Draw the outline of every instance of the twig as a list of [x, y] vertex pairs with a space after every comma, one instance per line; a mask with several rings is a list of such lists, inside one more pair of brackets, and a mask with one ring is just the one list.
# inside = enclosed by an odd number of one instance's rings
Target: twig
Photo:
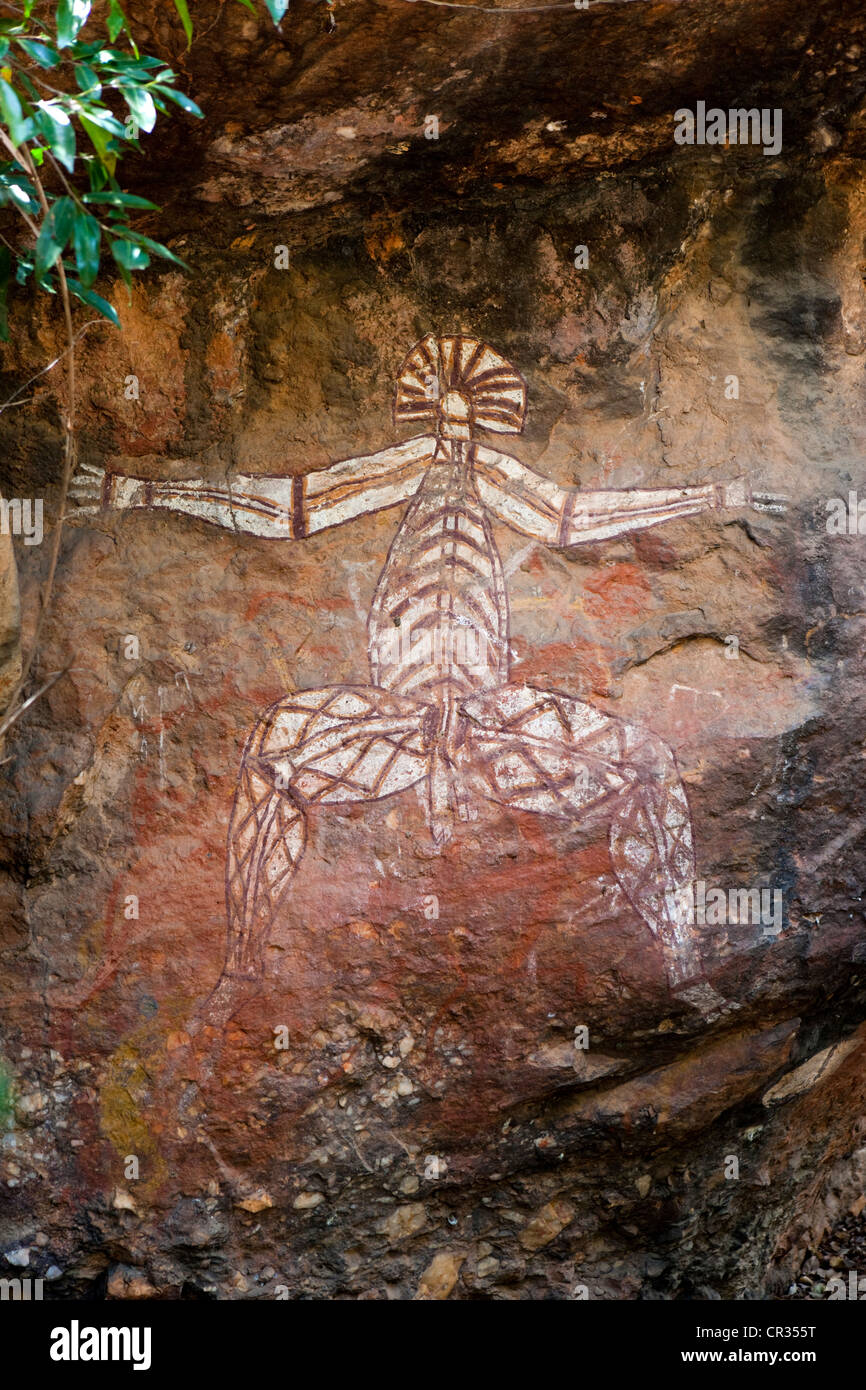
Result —
[[[47, 579], [43, 589], [41, 606], [29, 654], [25, 660], [20, 677], [9, 699], [10, 706], [18, 698], [25, 684], [38, 648], [42, 632], [49, 608], [59, 554], [69, 486], [74, 467], [76, 447], [74, 424], [76, 404], [76, 387], [75, 338], [69, 289], [61, 256], [56, 263], [66, 326], [68, 366], [67, 381], [67, 403], [64, 444], [64, 466], [57, 517]], [[0, 139], [18, 163], [27, 170], [38, 196], [44, 217], [48, 216], [50, 208], [42, 183], [29, 150], [25, 144], [19, 149], [0, 127]]]
[[[24, 403], [16, 399], [20, 392], [25, 390], [40, 377], [50, 371], [68, 355], [71, 348], [67, 348], [27, 381], [18, 387], [6, 401], [0, 403], [0, 413], [14, 405]], [[75, 336], [76, 343], [91, 326], [102, 323], [103, 319], [94, 319], [85, 323]]]
[[[30, 706], [53, 686], [70, 668], [66, 667], [51, 676], [35, 693], [30, 696], [14, 711], [6, 716], [0, 725], [0, 740], [8, 730], [23, 714]], [[4, 762], [10, 760], [4, 758]]]

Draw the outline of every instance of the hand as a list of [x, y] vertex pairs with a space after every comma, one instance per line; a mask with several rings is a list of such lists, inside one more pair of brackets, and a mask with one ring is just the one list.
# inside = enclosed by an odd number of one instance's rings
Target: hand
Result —
[[93, 513], [101, 511], [104, 480], [106, 475], [104, 470], [96, 466], [84, 463], [80, 467], [80, 471], [71, 479], [68, 494], [69, 499], [77, 504], [79, 513]]
[[748, 507], [754, 510], [776, 514], [783, 514], [788, 508], [789, 498], [783, 494], [765, 493], [753, 493], [748, 479], [743, 476], [719, 485], [720, 500], [718, 505], [723, 508], [740, 509]]
[[751, 505], [752, 495], [748, 479], [742, 476], [719, 485], [719, 491], [720, 495], [719, 506], [725, 509], [740, 509]]
[[784, 514], [788, 509], [790, 501], [789, 497], [783, 494], [759, 493], [752, 495], [751, 504], [753, 510], [779, 515]]

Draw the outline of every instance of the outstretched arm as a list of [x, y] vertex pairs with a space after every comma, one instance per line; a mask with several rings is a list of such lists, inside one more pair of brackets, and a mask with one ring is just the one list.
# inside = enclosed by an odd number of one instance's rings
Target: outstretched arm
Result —
[[[514, 530], [552, 545], [567, 546], [611, 537], [713, 509], [759, 505], [744, 480], [691, 487], [625, 491], [582, 491], [563, 487], [539, 475], [510, 456], [479, 445], [476, 451], [475, 472], [477, 491], [489, 511]], [[778, 510], [775, 500], [763, 510]]]
[[235, 475], [222, 484], [205, 480], [177, 481], [153, 481], [85, 466], [70, 486], [70, 495], [91, 511], [142, 508], [160, 508], [198, 517], [220, 526], [265, 537], [297, 539], [365, 514], [402, 503], [416, 492], [435, 445], [433, 436], [421, 436], [364, 457], [347, 459], [305, 476]]

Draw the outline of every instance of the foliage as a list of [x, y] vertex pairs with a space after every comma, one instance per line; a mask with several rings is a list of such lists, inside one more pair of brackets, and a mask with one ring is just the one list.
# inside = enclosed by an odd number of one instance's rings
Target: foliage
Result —
[[[128, 286], [134, 271], [145, 270], [154, 255], [184, 265], [173, 252], [132, 225], [139, 213], [159, 211], [155, 204], [123, 190], [116, 173], [123, 156], [139, 147], [139, 134], [152, 132], [159, 116], [176, 107], [201, 119], [199, 107], [175, 85], [176, 76], [167, 62], [141, 53], [120, 0], [101, 0], [98, 37], [91, 0], [0, 0], [0, 208], [15, 214], [24, 233], [17, 244], [0, 229], [0, 339], [8, 340], [7, 297], [10, 282], [31, 283], [61, 299], [67, 348], [46, 370], [65, 360], [65, 410], [63, 420], [63, 456], [58, 515], [32, 643], [0, 727], [0, 738], [63, 672], [55, 673], [30, 698], [22, 699], [49, 608], [60, 548], [68, 489], [76, 461], [76, 368], [72, 297], [77, 298], [117, 325], [116, 310], [94, 287], [109, 255]], [[172, 0], [189, 45], [193, 39], [193, 24], [187, 0]], [[263, 0], [268, 13], [277, 26], [288, 11], [289, 0]], [[6, 1100], [0, 1073], [0, 1119]], [[255, 14], [255, 0], [236, 0]]]
[[[177, 88], [175, 72], [164, 61], [140, 52], [120, 0], [110, 0], [104, 11], [105, 34], [93, 35], [92, 0], [57, 0], [50, 4], [24, 0], [0, 6], [13, 17], [0, 17], [0, 144], [7, 157], [0, 165], [0, 206], [16, 211], [30, 233], [24, 245], [0, 244], [0, 339], [8, 339], [7, 294], [11, 279], [22, 285], [32, 278], [42, 290], [71, 294], [117, 324], [116, 310], [94, 288], [107, 252], [128, 286], [133, 272], [145, 269], [155, 256], [183, 264], [166, 246], [142, 233], [131, 222], [138, 213], [158, 210], [155, 204], [124, 191], [117, 178], [118, 164], [126, 153], [139, 149], [139, 135], [153, 131], [159, 116], [176, 107], [201, 119], [200, 107]], [[189, 44], [193, 40], [193, 25], [187, 0], [173, 0]], [[264, 0], [273, 22], [278, 25], [288, 9], [288, 0]], [[237, 0], [254, 13], [254, 0]]]

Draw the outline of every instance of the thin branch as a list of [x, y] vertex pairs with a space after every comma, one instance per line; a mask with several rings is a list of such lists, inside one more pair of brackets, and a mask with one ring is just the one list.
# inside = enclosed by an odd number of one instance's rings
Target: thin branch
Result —
[[[68, 347], [27, 381], [19, 386], [8, 399], [0, 404], [0, 413], [23, 402], [17, 400], [18, 395], [43, 375], [47, 373], [67, 357], [71, 349]], [[94, 319], [85, 323], [75, 336], [74, 342], [76, 343], [90, 327], [105, 322], [101, 319]]]
[[[66, 327], [68, 364], [67, 381], [67, 403], [64, 442], [64, 466], [48, 574], [42, 592], [42, 600], [30, 650], [24, 662], [21, 674], [9, 700], [10, 706], [18, 698], [26, 682], [39, 645], [44, 625], [49, 609], [60, 549], [69, 486], [74, 468], [76, 449], [74, 422], [76, 406], [76, 388], [75, 337], [69, 288], [61, 256], [56, 264]], [[26, 170], [35, 188], [44, 216], [50, 212], [48, 199], [30, 152], [26, 144], [18, 149], [1, 128], [0, 137], [18, 163]]]
[[61, 166], [50, 149], [46, 149], [46, 153], [50, 162], [69, 195], [79, 204], [83, 206], [81, 202], [81, 196], [72, 186], [69, 182]]
[[[29, 174], [29, 169], [18, 149], [0, 126], [0, 141], [12, 155], [13, 159]], [[21, 208], [17, 206], [16, 210], [24, 221], [33, 235], [38, 238], [39, 228], [30, 216]], [[33, 168], [31, 159], [28, 167]]]
[[[16, 71], [22, 74], [35, 85], [39, 86], [56, 97], [69, 97], [69, 93], [52, 87], [41, 75], [38, 71], [31, 66], [17, 61], [10, 53], [5, 56], [5, 63]], [[27, 35], [16, 36], [16, 38], [27, 38]]]
[[[56, 672], [33, 694], [29, 697], [15, 710], [6, 716], [0, 725], [0, 740], [8, 730], [24, 713], [29, 707], [52, 687], [71, 668], [67, 667]], [[7, 757], [3, 762], [9, 761]]]

